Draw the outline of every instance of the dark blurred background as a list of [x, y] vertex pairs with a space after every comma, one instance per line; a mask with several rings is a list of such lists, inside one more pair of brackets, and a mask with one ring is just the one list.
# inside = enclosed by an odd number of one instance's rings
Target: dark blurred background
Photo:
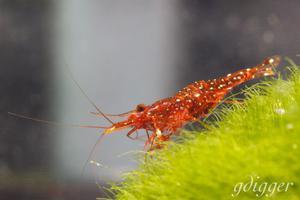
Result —
[[259, 63], [263, 58], [275, 54], [289, 56], [299, 63], [299, 39], [300, 0], [282, 1], [276, 0], [254, 1], [232, 1], [170, 0], [162, 1], [130, 0], [118, 1], [100, 0], [75, 1], [26, 0], [0, 0], [0, 193], [0, 199], [78, 199], [80, 190], [83, 199], [92, 199], [105, 196], [104, 190], [96, 186], [95, 181], [101, 185], [105, 185], [110, 181], [120, 182], [122, 173], [134, 169], [138, 163], [135, 161], [137, 152], [143, 149], [143, 142], [130, 140], [125, 136], [126, 132], [114, 133], [99, 144], [92, 158], [106, 167], [88, 166], [81, 177], [81, 170], [88, 155], [100, 132], [96, 130], [60, 128], [7, 116], [9, 111], [45, 119], [69, 123], [104, 125], [108, 123], [87, 114], [93, 109], [72, 82], [66, 69], [68, 65], [76, 79], [95, 102], [107, 113], [121, 113], [132, 109], [136, 104], [143, 103], [148, 104], [160, 98], [169, 96], [192, 81], [217, 77], [238, 69], [242, 66], [249, 66]]

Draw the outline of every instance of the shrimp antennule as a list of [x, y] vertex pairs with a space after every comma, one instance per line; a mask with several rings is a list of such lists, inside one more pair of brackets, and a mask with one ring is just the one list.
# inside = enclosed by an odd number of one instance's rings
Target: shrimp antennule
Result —
[[56, 126], [64, 126], [71, 127], [86, 128], [103, 129], [107, 129], [108, 127], [101, 126], [85, 125], [70, 124], [66, 124], [53, 121], [45, 120], [31, 117], [20, 114], [14, 113], [12, 112], [8, 112], [9, 115], [20, 118], [42, 123]]
[[86, 93], [75, 79], [70, 69], [66, 66], [66, 67], [69, 72], [70, 77], [72, 80], [74, 82], [81, 92], [89, 102], [98, 112], [99, 113], [109, 122], [113, 125], [114, 125], [114, 122], [103, 113], [100, 109], [91, 99]]

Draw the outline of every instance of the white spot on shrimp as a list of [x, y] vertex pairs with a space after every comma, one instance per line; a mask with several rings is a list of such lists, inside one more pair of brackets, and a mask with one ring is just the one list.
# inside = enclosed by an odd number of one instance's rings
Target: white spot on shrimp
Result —
[[248, 72], [252, 69], [249, 68], [247, 68], [246, 71]]
[[176, 99], [177, 103], [178, 102], [182, 101], [180, 99]]
[[194, 94], [195, 97], [199, 97], [202, 96], [198, 93]]
[[228, 74], [227, 77], [229, 77], [233, 74]]
[[218, 89], [222, 89], [225, 85], [221, 84], [218, 86]]
[[156, 132], [157, 136], [162, 136], [162, 134], [161, 130], [157, 129], [156, 128]]

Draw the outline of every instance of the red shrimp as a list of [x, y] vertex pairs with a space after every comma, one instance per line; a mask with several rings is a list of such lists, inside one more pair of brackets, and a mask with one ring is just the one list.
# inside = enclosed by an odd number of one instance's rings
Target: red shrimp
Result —
[[280, 56], [273, 56], [265, 59], [262, 63], [250, 68], [243, 69], [236, 72], [220, 78], [206, 81], [200, 80], [188, 85], [174, 95], [174, 96], [159, 100], [150, 105], [138, 104], [136, 109], [127, 113], [120, 115], [127, 118], [126, 120], [114, 123], [109, 127], [104, 130], [104, 135], [106, 135], [121, 129], [130, 128], [130, 130], [126, 135], [130, 137], [135, 131], [143, 129], [147, 132], [148, 138], [145, 144], [145, 148], [149, 150], [157, 149], [162, 147], [162, 143], [169, 140], [171, 136], [187, 123], [195, 121], [207, 116], [222, 100], [233, 88], [245, 82], [256, 78], [274, 75], [273, 68], [279, 65], [281, 58]]

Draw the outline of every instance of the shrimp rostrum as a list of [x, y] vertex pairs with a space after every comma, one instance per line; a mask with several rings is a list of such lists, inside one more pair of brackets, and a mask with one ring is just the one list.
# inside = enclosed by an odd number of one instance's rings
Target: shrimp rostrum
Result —
[[230, 91], [235, 87], [245, 82], [256, 78], [274, 75], [275, 73], [273, 69], [275, 67], [279, 64], [281, 59], [280, 56], [273, 56], [268, 58], [267, 58], [261, 63], [251, 68], [243, 69], [218, 79], [208, 80], [207, 81], [201, 80], [188, 85], [174, 95], [174, 96], [159, 100], [150, 105], [138, 104], [135, 110], [118, 116], [126, 117], [126, 119], [122, 121], [113, 124], [104, 130], [104, 134], [106, 135], [121, 129], [130, 128], [130, 129], [126, 136], [130, 136], [138, 130], [146, 130], [148, 138], [144, 146], [149, 150], [157, 149], [161, 147], [162, 142], [166, 141], [182, 127], [187, 123], [190, 122], [196, 121], [207, 116], [211, 110], [215, 108]]

